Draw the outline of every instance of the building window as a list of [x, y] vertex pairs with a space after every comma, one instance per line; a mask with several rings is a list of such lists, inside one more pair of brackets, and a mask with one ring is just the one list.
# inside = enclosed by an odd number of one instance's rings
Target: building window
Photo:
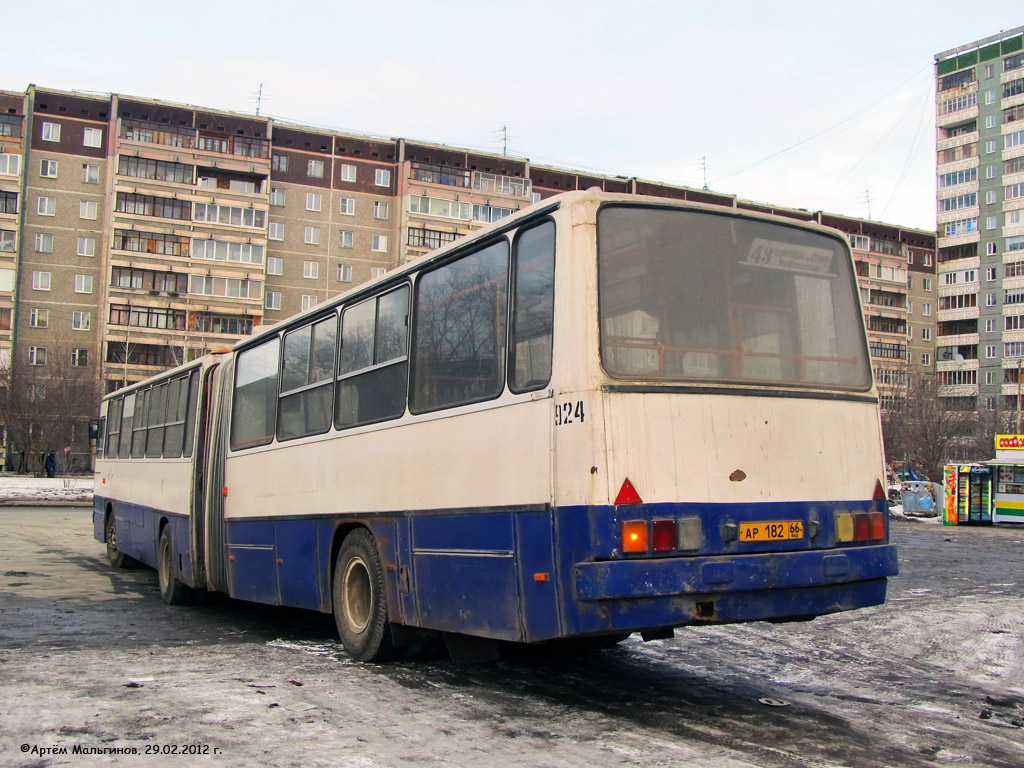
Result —
[[339, 247], [344, 248], [353, 248], [354, 239], [354, 235], [353, 231], [339, 230]]
[[77, 274], [75, 278], [75, 293], [92, 293], [93, 289], [93, 277], [90, 275]]
[[993, 307], [997, 305], [996, 299], [996, 295], [993, 293], [987, 293], [986, 296], [986, 306]]
[[267, 291], [265, 298], [265, 308], [269, 310], [281, 310], [281, 299], [282, 295], [281, 292], [275, 291]]
[[931, 362], [931, 353], [922, 353], [921, 359], [922, 365], [926, 366], [930, 366]]
[[301, 295], [301, 310], [305, 311], [314, 307], [317, 303], [317, 297], [312, 295]]
[[78, 237], [76, 255], [81, 256], [91, 257], [95, 256], [95, 246], [96, 242], [95, 238], [89, 237]]
[[339, 202], [339, 213], [345, 215], [355, 215], [355, 200], [351, 198], [341, 198]]
[[279, 275], [283, 274], [283, 258], [279, 257], [268, 256], [266, 262], [266, 271], [268, 275]]
[[96, 220], [98, 217], [98, 205], [96, 201], [80, 201], [80, 219]]
[[318, 193], [307, 193], [306, 198], [306, 210], [318, 212], [321, 211], [322, 201], [322, 195]]
[[990, 333], [994, 332], [995, 328], [995, 319], [987, 319], [985, 322], [985, 329], [986, 333]]
[[288, 170], [288, 157], [283, 155], [272, 155], [272, 171], [287, 172]]
[[373, 235], [372, 244], [372, 250], [376, 252], [387, 252], [387, 241], [388, 239], [386, 235]]
[[995, 90], [989, 90], [985, 92], [985, 100], [984, 102], [986, 105], [994, 103], [995, 99]]
[[378, 186], [390, 186], [390, 171], [383, 169], [376, 169], [375, 174], [375, 184]]
[[35, 237], [35, 251], [39, 253], [53, 253], [53, 234], [39, 233]]
[[352, 282], [352, 269], [351, 265], [345, 265], [343, 264], [338, 266], [338, 280], [342, 282]]
[[996, 345], [986, 345], [986, 359], [994, 359], [997, 355], [997, 349]]
[[269, 203], [272, 206], [283, 207], [286, 203], [286, 190], [282, 188], [272, 187], [270, 192]]
[[992, 255], [996, 255], [997, 251], [997, 242], [990, 242], [986, 244], [986, 254], [990, 256]]
[[90, 330], [91, 320], [91, 313], [86, 311], [73, 311], [72, 316], [72, 330], [86, 331]]
[[986, 229], [990, 230], [997, 228], [997, 216], [990, 216], [986, 218]]
[[932, 287], [932, 278], [922, 278], [922, 286], [924, 291], [931, 291]]
[[103, 137], [103, 129], [85, 127], [83, 133], [83, 142], [84, 146], [98, 148], [102, 147]]
[[304, 261], [302, 264], [302, 276], [307, 277], [314, 280], [320, 276], [320, 266], [319, 262], [313, 261]]
[[932, 312], [932, 306], [930, 302], [922, 302], [922, 314], [927, 317], [927, 316], [931, 316]]
[[320, 228], [316, 227], [305, 227], [304, 232], [304, 242], [307, 244], [311, 244], [318, 245], [320, 242]]
[[46, 364], [46, 347], [29, 346], [29, 365], [42, 366]]
[[922, 330], [922, 341], [931, 341], [931, 329], [925, 326]]
[[0, 252], [8, 252], [12, 253], [16, 251], [15, 238], [15, 231], [11, 230], [0, 230]]
[[997, 202], [997, 190], [988, 190], [986, 193], [985, 200], [986, 204], [993, 204]]
[[321, 160], [309, 160], [308, 162], [307, 175], [312, 178], [323, 178], [324, 162]]
[[30, 312], [30, 326], [34, 328], [48, 328], [48, 309], [32, 309]]
[[985, 65], [985, 78], [987, 79], [993, 77], [994, 72], [994, 68], [992, 64], [987, 64], [989, 65]]
[[47, 178], [58, 178], [58, 161], [54, 160], [49, 160], [43, 159], [40, 163], [40, 177]]
[[382, 276], [386, 273], [386, 268], [380, 267], [371, 267], [370, 271], [371, 275], [371, 280]]
[[49, 291], [51, 282], [51, 272], [34, 271], [33, 273], [32, 286], [33, 290]]
[[996, 166], [991, 165], [986, 167], [986, 179], [992, 179], [996, 177]]
[[37, 204], [37, 211], [39, 215], [48, 216], [55, 216], [55, 209], [56, 199], [52, 197], [39, 196]]
[[996, 140], [989, 140], [985, 142], [985, 150], [986, 154], [990, 154], [996, 151]]
[[389, 207], [388, 202], [378, 201], [374, 203], [374, 217], [378, 219], [388, 219]]
[[925, 253], [923, 258], [923, 262], [924, 266], [931, 266], [933, 262], [932, 254]]
[[285, 227], [284, 223], [271, 221], [268, 225], [268, 239], [271, 240], [281, 241], [284, 239]]
[[6, 152], [0, 154], [0, 175], [4, 175], [15, 176], [19, 175], [20, 169], [20, 155], [12, 153]]
[[72, 350], [72, 366], [77, 367], [83, 367], [88, 365], [88, 350], [83, 348], [78, 348]]
[[986, 281], [992, 281], [996, 280], [996, 276], [997, 270], [994, 267], [986, 269]]
[[89, 184], [99, 184], [99, 166], [91, 164], [84, 164], [82, 170], [82, 182]]
[[59, 142], [61, 135], [61, 127], [59, 124], [47, 122], [43, 122], [41, 137], [43, 141], [54, 142]]
[[342, 164], [340, 171], [340, 180], [346, 182], [356, 182], [356, 166], [347, 164]]

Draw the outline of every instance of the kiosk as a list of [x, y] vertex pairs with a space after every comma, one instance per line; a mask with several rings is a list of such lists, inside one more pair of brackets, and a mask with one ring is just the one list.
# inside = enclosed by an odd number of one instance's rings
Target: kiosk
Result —
[[993, 516], [993, 522], [1024, 523], [1024, 435], [996, 435], [996, 459], [983, 463], [992, 466], [995, 473], [996, 483]]

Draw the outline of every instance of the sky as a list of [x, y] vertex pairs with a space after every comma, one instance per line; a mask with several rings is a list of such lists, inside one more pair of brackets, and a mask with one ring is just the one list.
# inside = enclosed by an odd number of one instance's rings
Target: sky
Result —
[[535, 163], [709, 189], [775, 205], [826, 211], [932, 231], [935, 227], [934, 54], [1024, 25], [1024, 6], [1011, 1], [865, 0], [691, 2], [687, 0], [510, 0], [501, 3], [478, 0], [286, 2], [207, 0], [203, 3], [39, 2], [0, 0], [5, 29], [0, 89], [22, 91], [28, 86], [138, 96], [263, 115], [311, 126], [382, 137], [400, 137], [528, 158]]

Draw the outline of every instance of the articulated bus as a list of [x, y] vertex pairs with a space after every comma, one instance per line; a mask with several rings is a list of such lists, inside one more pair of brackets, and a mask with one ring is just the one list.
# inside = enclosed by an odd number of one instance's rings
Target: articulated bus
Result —
[[132, 560], [157, 568], [160, 593], [169, 604], [187, 602], [200, 589], [239, 599], [333, 613], [344, 649], [357, 660], [383, 660], [441, 640], [481, 657], [504, 641], [535, 644], [575, 637], [582, 644], [612, 644], [637, 631], [646, 639], [670, 637], [681, 626], [765, 620], [788, 621], [880, 604], [898, 564], [889, 536], [879, 415], [850, 249], [840, 232], [812, 224], [697, 203], [588, 191], [554, 196], [431, 254], [215, 353], [105, 397], [96, 469], [94, 530], [115, 567]]

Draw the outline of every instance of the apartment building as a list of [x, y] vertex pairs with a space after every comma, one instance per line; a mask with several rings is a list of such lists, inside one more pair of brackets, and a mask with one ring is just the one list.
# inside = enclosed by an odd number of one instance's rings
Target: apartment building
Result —
[[[816, 221], [846, 232], [855, 250], [875, 369], [885, 398], [895, 397], [909, 370], [930, 368], [934, 358], [932, 282], [935, 234], [821, 213], [738, 200], [735, 196], [619, 176], [603, 176], [532, 164], [528, 160], [416, 141], [342, 134], [250, 115], [134, 97], [57, 91], [30, 86], [25, 94], [0, 92], [0, 218], [0, 351], [13, 348], [13, 371], [32, 388], [53, 387], [54, 372], [69, 368], [79, 382], [93, 382], [97, 395], [153, 374], [306, 309], [551, 195], [580, 188], [653, 195]], [[86, 455], [85, 423], [94, 413], [94, 400], [72, 418], [74, 452]]]
[[966, 410], [1015, 410], [1020, 361], [1024, 356], [1024, 107], [1024, 27], [1019, 27], [935, 55], [937, 150], [937, 284], [938, 290], [937, 369], [949, 406]]

